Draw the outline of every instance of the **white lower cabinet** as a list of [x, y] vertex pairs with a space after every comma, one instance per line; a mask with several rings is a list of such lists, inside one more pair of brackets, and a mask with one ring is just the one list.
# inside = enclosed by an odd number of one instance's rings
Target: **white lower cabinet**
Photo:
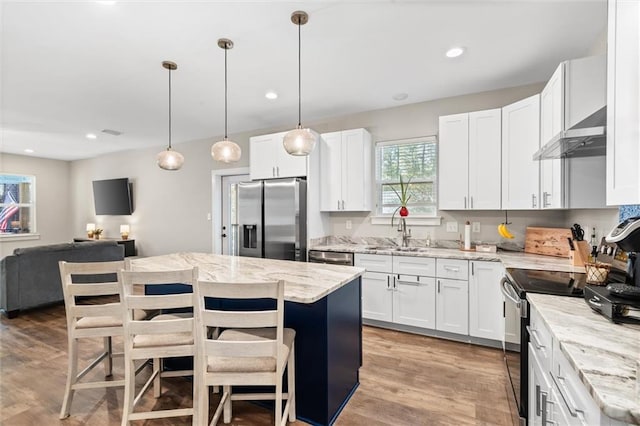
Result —
[[362, 316], [365, 318], [382, 321], [392, 321], [392, 294], [390, 288], [390, 281], [391, 275], [386, 273], [374, 272], [366, 272], [362, 277]]
[[529, 360], [528, 367], [528, 425], [546, 425], [550, 424], [572, 426], [622, 426], [622, 423], [607, 416], [602, 412], [561, 350], [558, 341], [547, 327], [534, 306], [530, 308], [530, 325], [531, 339], [528, 345]]
[[437, 278], [436, 330], [459, 334], [468, 334], [468, 281]]
[[502, 294], [500, 288], [500, 283], [501, 279], [504, 274], [504, 268], [500, 262], [478, 261], [470, 261], [471, 271], [469, 278], [469, 333], [471, 336], [495, 340], [501, 340], [504, 335], [503, 300]]
[[404, 325], [500, 342], [503, 337], [503, 300], [500, 288], [500, 280], [504, 272], [500, 262], [471, 261], [459, 259], [433, 258], [416, 256], [363, 254], [355, 254], [355, 265], [367, 269], [362, 278], [362, 315], [364, 320], [369, 320]]
[[436, 327], [436, 299], [435, 278], [431, 277], [425, 277], [404, 275], [394, 276], [393, 295], [393, 322], [408, 325], [432, 329]]

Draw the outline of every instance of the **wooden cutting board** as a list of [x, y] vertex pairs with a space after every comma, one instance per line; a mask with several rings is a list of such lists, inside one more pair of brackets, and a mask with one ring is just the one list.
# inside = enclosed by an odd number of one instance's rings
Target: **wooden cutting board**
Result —
[[565, 228], [554, 228], [532, 227], [526, 227], [525, 246], [524, 252], [529, 253], [568, 258], [570, 249], [567, 238], [572, 239], [571, 229]]

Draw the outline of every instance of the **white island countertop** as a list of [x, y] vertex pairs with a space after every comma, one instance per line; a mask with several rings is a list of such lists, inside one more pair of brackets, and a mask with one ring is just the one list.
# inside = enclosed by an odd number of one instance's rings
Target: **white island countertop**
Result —
[[608, 417], [628, 423], [640, 424], [640, 395], [637, 388], [637, 361], [640, 357], [640, 325], [615, 324], [591, 309], [582, 298], [561, 297], [539, 294], [527, 294], [527, 298], [536, 309], [554, 337], [558, 341], [559, 347], [599, 407]]
[[285, 280], [284, 296], [286, 301], [309, 304], [319, 300], [357, 278], [364, 273], [364, 269], [355, 267], [268, 259], [220, 255], [201, 253], [175, 253], [172, 254], [132, 259], [131, 264], [132, 270], [139, 271], [157, 271], [188, 268], [194, 266], [199, 267], [199, 279], [207, 281], [240, 282], [255, 282], [273, 280]]

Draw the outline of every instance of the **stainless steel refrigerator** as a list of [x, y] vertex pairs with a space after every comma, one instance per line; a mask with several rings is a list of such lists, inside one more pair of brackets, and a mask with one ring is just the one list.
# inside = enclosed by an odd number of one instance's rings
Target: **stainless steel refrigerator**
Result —
[[306, 180], [298, 178], [244, 182], [238, 184], [238, 203], [239, 245], [238, 254], [243, 256], [302, 261], [307, 261], [307, 249]]

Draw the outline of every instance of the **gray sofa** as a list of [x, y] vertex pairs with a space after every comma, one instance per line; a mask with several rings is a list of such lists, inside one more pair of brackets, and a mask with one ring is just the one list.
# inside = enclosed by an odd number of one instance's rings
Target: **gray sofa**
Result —
[[13, 254], [7, 256], [0, 261], [0, 307], [10, 319], [17, 316], [19, 311], [64, 300], [58, 262], [62, 260], [73, 262], [113, 261], [124, 259], [124, 247], [113, 241], [67, 243], [15, 249]]

